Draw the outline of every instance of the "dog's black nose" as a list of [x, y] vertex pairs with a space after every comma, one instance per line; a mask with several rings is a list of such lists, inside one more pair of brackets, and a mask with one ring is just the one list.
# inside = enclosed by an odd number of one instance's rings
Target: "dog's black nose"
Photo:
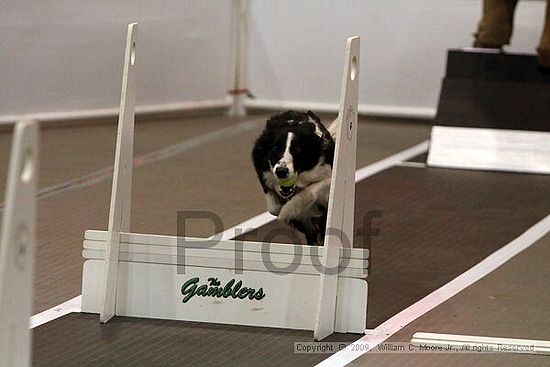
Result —
[[287, 177], [289, 172], [288, 168], [283, 166], [284, 167], [277, 167], [275, 171], [276, 176], [280, 179], [288, 178]]

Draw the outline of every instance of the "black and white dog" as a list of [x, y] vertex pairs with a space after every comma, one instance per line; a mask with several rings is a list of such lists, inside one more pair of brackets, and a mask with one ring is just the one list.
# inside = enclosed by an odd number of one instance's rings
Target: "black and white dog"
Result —
[[336, 121], [327, 129], [313, 112], [302, 113], [292, 110], [272, 116], [267, 122], [265, 128], [254, 144], [252, 159], [260, 182], [266, 197], [268, 211], [282, 221], [304, 233], [309, 245], [321, 245], [323, 241], [326, 225], [328, 201], [335, 146], [334, 137]]

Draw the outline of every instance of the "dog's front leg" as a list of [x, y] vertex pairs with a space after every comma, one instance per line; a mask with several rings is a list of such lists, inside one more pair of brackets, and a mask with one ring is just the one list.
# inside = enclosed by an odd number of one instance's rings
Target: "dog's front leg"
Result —
[[282, 206], [282, 205], [274, 193], [270, 192], [265, 193], [266, 201], [266, 202], [269, 213], [275, 216], [279, 216]]
[[279, 214], [278, 219], [288, 224], [289, 224], [293, 221], [300, 221], [305, 218], [316, 214], [314, 205], [315, 203], [315, 197], [310, 190], [303, 190], [297, 194], [282, 207]]
[[321, 181], [311, 184], [298, 193], [281, 208], [279, 218], [283, 222], [288, 223], [293, 220], [298, 220], [310, 217], [318, 217], [321, 213], [320, 208], [326, 208], [328, 205], [328, 199], [330, 187], [330, 177]]
[[325, 233], [321, 233], [326, 226], [317, 224], [320, 217], [324, 217], [328, 202], [328, 198], [330, 187], [330, 178], [323, 180], [310, 185], [298, 193], [288, 202], [281, 208], [278, 219], [296, 228], [305, 234], [310, 245], [316, 245], [321, 243]]

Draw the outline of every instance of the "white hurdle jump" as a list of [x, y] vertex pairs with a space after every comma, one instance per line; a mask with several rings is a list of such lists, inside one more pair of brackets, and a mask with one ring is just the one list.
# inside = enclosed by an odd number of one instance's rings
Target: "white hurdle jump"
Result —
[[31, 332], [29, 328], [29, 321], [32, 310], [32, 301], [35, 231], [35, 208], [38, 165], [38, 127], [36, 122], [30, 121], [23, 121], [17, 123], [15, 128], [8, 175], [6, 195], [6, 204], [2, 221], [2, 229], [0, 241], [0, 366], [13, 366], [22, 367], [31, 365]]
[[[347, 40], [335, 160], [329, 204], [328, 227], [344, 233], [343, 242], [328, 229], [327, 241], [321, 247], [287, 244], [240, 241], [139, 234], [129, 233], [133, 139], [133, 105], [134, 87], [131, 56], [136, 44], [136, 24], [129, 25], [127, 43], [110, 212], [108, 231], [87, 230], [85, 234], [83, 256], [86, 260], [84, 264], [82, 292], [82, 312], [100, 313], [100, 322], [106, 322], [115, 315], [308, 330], [314, 330], [314, 338], [321, 339], [334, 332], [364, 333], [366, 326], [368, 250], [348, 248], [353, 237], [354, 183], [356, 142], [359, 40], [356, 36]], [[338, 269], [334, 274], [323, 272], [323, 265]]]

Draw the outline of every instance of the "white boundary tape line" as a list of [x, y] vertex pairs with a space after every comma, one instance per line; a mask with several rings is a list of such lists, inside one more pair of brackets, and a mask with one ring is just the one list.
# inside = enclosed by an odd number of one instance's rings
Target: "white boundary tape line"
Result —
[[[272, 215], [268, 212], [264, 212], [241, 223], [233, 227], [223, 231], [221, 234], [221, 240], [229, 240], [242, 234], [249, 232], [262, 226], [274, 220], [276, 217]], [[242, 232], [238, 233], [236, 229], [240, 229]]]
[[30, 328], [32, 329], [48, 322], [52, 320], [56, 319], [73, 312], [81, 312], [81, 300], [82, 296], [80, 295], [63, 303], [47, 310], [32, 316], [30, 319]]
[[399, 164], [408, 160], [416, 156], [424, 153], [428, 151], [429, 143], [428, 139], [412, 147], [402, 151], [398, 153], [357, 170], [355, 177], [355, 181], [358, 182], [366, 178]]
[[[120, 111], [119, 107], [91, 109], [86, 110], [46, 112], [30, 114], [12, 115], [0, 115], [0, 127], [13, 125], [18, 121], [28, 119], [39, 121], [41, 126], [48, 123], [52, 122], [56, 123], [62, 121], [92, 119], [117, 118]], [[173, 103], [145, 105], [136, 106], [136, 114], [158, 114], [191, 113], [197, 111], [206, 111], [214, 109], [221, 109], [229, 107], [231, 102], [227, 97], [223, 99], [198, 101], [188, 101]]]
[[397, 165], [403, 167], [420, 168], [426, 168], [427, 166], [427, 164], [426, 163], [418, 162], [403, 162]]
[[[399, 163], [415, 156], [426, 152], [428, 148], [428, 141], [425, 141], [412, 147], [386, 158], [364, 167], [356, 171], [355, 181], [358, 182], [368, 177], [394, 166]], [[80, 302], [81, 300], [81, 295], [74, 298], [31, 317], [30, 323], [32, 328], [36, 327], [73, 312], [81, 312]], [[276, 218], [267, 212], [264, 212], [222, 232], [221, 239], [226, 240], [233, 238], [237, 235], [246, 233], [272, 221]], [[242, 232], [237, 233], [235, 229], [242, 229]]]
[[326, 359], [317, 365], [323, 367], [334, 366], [344, 366], [361, 356], [381, 343], [413, 321], [425, 314], [493, 271], [515, 256], [529, 247], [550, 232], [550, 215], [548, 215], [511, 242], [493, 253], [479, 263], [441, 287], [386, 321], [366, 335], [339, 352]]
[[[182, 141], [159, 150], [154, 151], [135, 158], [132, 166], [138, 167], [172, 157], [179, 154], [204, 144], [231, 137], [243, 132], [248, 131], [260, 126], [259, 120], [253, 120], [244, 122], [214, 131], [209, 133], [186, 139]], [[110, 165], [89, 174], [57, 184], [42, 188], [38, 192], [37, 199], [41, 199], [73, 189], [89, 186], [103, 181], [113, 176], [113, 166]], [[0, 203], [0, 212], [4, 207], [4, 203]]]

